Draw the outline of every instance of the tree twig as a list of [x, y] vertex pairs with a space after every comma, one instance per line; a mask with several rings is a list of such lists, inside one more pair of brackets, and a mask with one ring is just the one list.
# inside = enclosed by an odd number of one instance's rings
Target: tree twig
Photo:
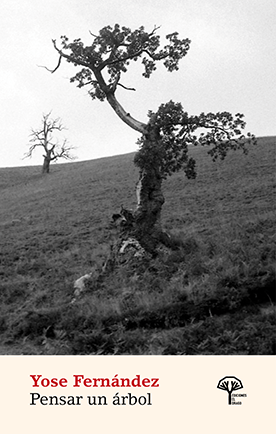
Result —
[[120, 83], [118, 83], [116, 84], [122, 87], [127, 90], [136, 91], [136, 89], [135, 88], [131, 88], [127, 87]]
[[57, 66], [52, 70], [45, 66], [41, 65], [36, 65], [39, 67], [45, 68], [47, 70], [52, 73], [54, 73], [59, 67], [61, 63], [62, 55], [60, 54], [59, 60]]

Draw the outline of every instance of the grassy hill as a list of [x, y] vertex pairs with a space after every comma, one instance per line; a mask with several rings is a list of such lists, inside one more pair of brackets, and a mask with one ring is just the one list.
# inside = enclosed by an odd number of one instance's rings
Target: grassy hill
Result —
[[187, 180], [182, 173], [176, 174], [164, 183], [165, 204], [163, 214], [164, 227], [183, 243], [178, 250], [151, 260], [140, 269], [134, 270], [125, 266], [119, 267], [90, 285], [87, 291], [73, 303], [74, 292], [73, 283], [77, 278], [89, 272], [93, 266], [101, 266], [107, 257], [114, 234], [109, 226], [112, 214], [119, 211], [121, 204], [128, 208], [135, 208], [135, 184], [139, 175], [133, 164], [133, 154], [119, 156], [84, 162], [52, 166], [52, 172], [47, 176], [40, 175], [41, 167], [7, 168], [0, 171], [0, 354], [267, 354], [275, 354], [275, 173], [276, 137], [260, 138], [257, 146], [251, 148], [248, 156], [232, 152], [224, 161], [212, 162], [204, 148], [194, 148], [192, 152], [197, 160], [198, 176], [196, 180]]

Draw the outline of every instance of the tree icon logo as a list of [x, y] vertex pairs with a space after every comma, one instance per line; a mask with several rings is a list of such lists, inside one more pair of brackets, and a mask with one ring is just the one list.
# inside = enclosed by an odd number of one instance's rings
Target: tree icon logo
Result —
[[228, 404], [231, 405], [232, 398], [231, 400], [231, 398], [232, 392], [243, 388], [242, 382], [237, 377], [233, 376], [228, 376], [223, 378], [219, 381], [219, 382], [217, 386], [218, 389], [224, 390], [228, 392]]

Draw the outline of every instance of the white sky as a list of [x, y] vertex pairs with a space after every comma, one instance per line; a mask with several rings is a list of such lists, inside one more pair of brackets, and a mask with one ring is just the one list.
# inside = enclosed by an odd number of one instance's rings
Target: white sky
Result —
[[161, 64], [149, 80], [141, 76], [142, 69], [135, 63], [122, 82], [127, 86], [136, 88], [136, 92], [119, 89], [116, 95], [124, 108], [140, 121], [147, 122], [147, 112], [172, 99], [183, 104], [184, 109], [191, 114], [213, 111], [243, 112], [247, 123], [247, 129], [258, 136], [276, 135], [276, 63], [275, 32], [276, 0], [1, 0], [0, 10], [1, 63], [0, 70], [1, 120], [0, 167], [42, 164], [42, 153], [38, 148], [31, 159], [22, 160], [23, 155], [28, 149], [27, 145], [31, 128], [40, 128], [42, 114], [52, 110], [53, 117], [60, 117], [68, 130], [63, 133], [71, 145], [77, 147], [75, 152], [79, 161], [136, 151], [136, 141], [140, 134], [132, 130], [115, 115], [107, 102], [92, 101], [85, 88], [79, 89], [68, 80], [77, 70], [64, 61], [54, 75], [36, 65], [43, 65], [54, 69], [59, 58], [50, 41], [66, 34], [70, 39], [81, 38], [88, 44], [91, 40], [89, 30], [96, 34], [103, 26], [118, 24], [134, 29], [143, 25], [150, 32], [155, 25], [161, 26], [160, 34], [165, 35], [178, 30], [180, 38], [188, 38], [192, 41], [189, 53], [180, 63], [179, 72], [168, 73]]

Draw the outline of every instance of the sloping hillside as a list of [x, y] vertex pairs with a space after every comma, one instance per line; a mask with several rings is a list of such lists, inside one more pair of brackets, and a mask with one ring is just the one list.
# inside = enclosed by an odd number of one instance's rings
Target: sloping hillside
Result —
[[231, 153], [225, 160], [213, 163], [203, 148], [192, 149], [197, 161], [198, 175], [197, 180], [187, 180], [181, 172], [167, 180], [164, 185], [166, 201], [163, 214], [164, 227], [181, 241], [181, 247], [170, 254], [151, 260], [139, 270], [118, 268], [90, 287], [86, 293], [73, 303], [73, 284], [76, 279], [89, 271], [93, 265], [100, 266], [108, 256], [113, 234], [109, 227], [111, 215], [119, 210], [122, 204], [129, 208], [135, 208], [135, 186], [139, 173], [134, 167], [132, 154], [78, 163], [53, 165], [50, 175], [42, 177], [40, 167], [0, 169], [0, 312], [1, 354], [274, 354], [275, 349], [275, 172], [276, 142], [274, 137], [260, 139], [247, 156], [240, 153]]

